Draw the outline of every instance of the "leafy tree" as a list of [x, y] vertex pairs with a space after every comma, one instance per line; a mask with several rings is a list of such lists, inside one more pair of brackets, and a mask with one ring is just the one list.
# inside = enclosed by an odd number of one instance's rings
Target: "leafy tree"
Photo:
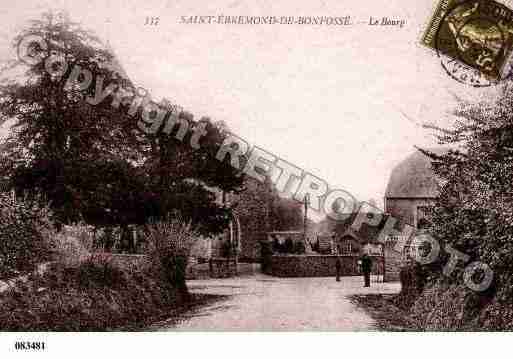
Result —
[[302, 204], [292, 199], [281, 198], [268, 179], [264, 184], [250, 178], [247, 178], [244, 183], [244, 191], [237, 196], [233, 200], [236, 204], [235, 212], [240, 216], [245, 228], [253, 228], [257, 231], [288, 230], [301, 229], [303, 221], [302, 210]]
[[[15, 122], [11, 134], [4, 144], [2, 168], [8, 175], [4, 179], [19, 192], [30, 193], [42, 192], [51, 204], [61, 222], [67, 223], [83, 218], [91, 223], [103, 225], [115, 224], [140, 223], [151, 217], [166, 218], [169, 213], [177, 210], [205, 231], [221, 231], [228, 222], [229, 209], [217, 204], [211, 189], [215, 187], [228, 192], [239, 192], [243, 179], [239, 170], [232, 168], [227, 161], [219, 162], [214, 157], [228, 133], [226, 128], [206, 118], [196, 122], [191, 113], [181, 112], [178, 116], [187, 123], [189, 129], [182, 140], [176, 140], [177, 127], [170, 133], [161, 130], [151, 136], [135, 130], [142, 115], [141, 107], [133, 116], [127, 114], [128, 103], [122, 103], [117, 108], [112, 106], [113, 94], [108, 95], [105, 100], [93, 106], [85, 100], [89, 97], [94, 97], [97, 87], [116, 86], [135, 92], [132, 82], [112, 67], [113, 54], [98, 38], [67, 18], [65, 14], [45, 13], [41, 20], [34, 21], [14, 39], [13, 47], [29, 34], [41, 37], [48, 46], [41, 62], [30, 66], [18, 60], [11, 61], [8, 71], [22, 67], [26, 71], [23, 80], [7, 80], [0, 88], [0, 120], [10, 119]], [[67, 86], [66, 82], [76, 65], [92, 73], [92, 83], [86, 90]], [[66, 72], [61, 77], [50, 74], [45, 65], [47, 59], [61, 53], [63, 58], [54, 65], [68, 64]], [[200, 138], [199, 146], [192, 147], [193, 127], [205, 125], [205, 135]]]
[[[247, 177], [244, 182], [244, 191], [243, 191], [230, 200], [234, 203], [234, 211], [239, 218], [243, 231], [244, 241], [241, 255], [256, 258], [260, 255], [260, 241], [267, 240], [266, 232], [272, 231], [289, 230], [302, 230], [303, 224], [302, 204], [292, 199], [282, 198], [273, 186], [269, 179], [262, 183]], [[275, 245], [273, 251], [279, 251], [278, 247]]]
[[[454, 113], [459, 117], [452, 129], [438, 129], [437, 136], [442, 144], [450, 145], [452, 149], [441, 156], [425, 151], [432, 159], [436, 174], [440, 177], [443, 189], [432, 214], [430, 232], [445, 246], [449, 245], [470, 256], [468, 263], [476, 259], [489, 265], [494, 272], [495, 287], [499, 300], [504, 301], [509, 299], [513, 293], [512, 267], [513, 253], [513, 174], [513, 115], [510, 110], [513, 105], [513, 85], [507, 82], [502, 88], [498, 97], [492, 101], [479, 103], [462, 103]], [[462, 280], [462, 271], [458, 270], [452, 278]], [[441, 265], [434, 270], [436, 276], [440, 276]], [[477, 275], [476, 282], [480, 281], [482, 273]]]
[[273, 228], [277, 230], [295, 230], [302, 229], [303, 225], [303, 221], [302, 204], [293, 199], [281, 198], [278, 194], [274, 193], [271, 211], [272, 217], [270, 220]]
[[242, 185], [244, 178], [240, 170], [232, 167], [227, 159], [223, 162], [216, 160], [216, 155], [225, 138], [228, 134], [226, 129], [206, 118], [195, 122], [192, 113], [182, 112], [178, 114], [180, 120], [186, 121], [188, 129], [193, 129], [199, 126], [204, 126], [204, 134], [199, 138], [199, 142], [193, 146], [193, 130], [189, 130], [182, 139], [177, 139], [176, 133], [180, 131], [180, 127], [173, 128], [171, 132], [158, 131], [155, 135], [145, 138], [145, 148], [143, 156], [145, 162], [144, 166], [148, 174], [149, 186], [153, 191], [159, 195], [159, 208], [160, 216], [165, 216], [173, 211], [177, 211], [197, 225], [204, 234], [221, 232], [228, 225], [230, 218], [230, 209], [223, 204], [217, 202], [216, 193], [225, 192], [238, 193], [244, 189]]
[[[36, 35], [44, 40], [48, 48], [42, 54], [42, 61], [29, 66], [20, 60], [13, 60], [4, 74], [8, 76], [9, 72], [21, 67], [25, 72], [22, 80], [11, 77], [0, 86], [0, 118], [14, 120], [14, 125], [4, 147], [4, 156], [11, 158], [7, 165], [12, 185], [19, 190], [42, 191], [64, 222], [78, 218], [68, 209], [79, 200], [74, 195], [82, 190], [75, 187], [73, 177], [81, 163], [93, 162], [100, 158], [115, 157], [120, 154], [124, 159], [131, 153], [136, 139], [131, 131], [133, 121], [122, 115], [121, 110], [113, 107], [106, 101], [95, 106], [86, 103], [86, 98], [94, 95], [97, 81], [102, 78], [105, 83], [119, 83], [123, 80], [107, 66], [113, 56], [94, 35], [68, 19], [64, 13], [45, 13], [41, 20], [34, 21], [14, 39], [13, 46], [17, 46], [27, 35]], [[92, 83], [86, 90], [66, 86], [67, 79], [75, 65], [92, 72]], [[60, 77], [50, 73], [45, 64], [47, 59], [58, 54], [60, 60], [55, 62], [52, 69], [57, 70], [67, 64], [67, 72]]]

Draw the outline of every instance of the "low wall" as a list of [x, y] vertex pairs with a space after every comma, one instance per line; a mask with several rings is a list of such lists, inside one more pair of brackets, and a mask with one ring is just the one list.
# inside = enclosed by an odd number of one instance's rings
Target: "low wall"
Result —
[[[238, 268], [234, 259], [229, 260], [225, 258], [216, 257], [205, 263], [198, 263], [195, 257], [190, 257], [186, 269], [186, 279], [193, 279], [222, 278], [232, 277], [238, 275]], [[108, 260], [116, 267], [128, 271], [137, 271], [145, 268], [150, 264], [149, 259], [146, 255], [130, 254], [96, 253], [92, 254], [98, 258], [102, 257]]]
[[[323, 277], [336, 275], [336, 259], [340, 258], [342, 264], [341, 271], [341, 276], [347, 276], [360, 275], [358, 263], [359, 256], [343, 255], [274, 255], [269, 258], [268, 264], [264, 270], [265, 274], [281, 277]], [[384, 264], [383, 257], [379, 256], [371, 256], [373, 265], [372, 274], [383, 274], [383, 270]]]
[[238, 275], [238, 269], [236, 261], [233, 259], [222, 258], [216, 257], [217, 258], [212, 258], [206, 263], [198, 263], [193, 259], [190, 260], [187, 267], [186, 276], [187, 279], [197, 279], [220, 278], [224, 278], [233, 277]]
[[400, 272], [401, 268], [404, 264], [404, 262], [401, 253], [393, 249], [391, 246], [387, 245], [384, 251], [386, 259], [385, 268], [385, 276], [384, 281], [399, 281], [400, 277]]

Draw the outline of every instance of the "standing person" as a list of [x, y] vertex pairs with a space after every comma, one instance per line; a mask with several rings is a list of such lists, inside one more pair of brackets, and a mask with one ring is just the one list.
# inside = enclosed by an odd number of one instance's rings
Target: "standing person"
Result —
[[126, 253], [134, 253], [134, 247], [133, 234], [129, 227], [126, 223], [122, 223], [120, 228], [121, 232], [120, 237], [121, 247], [123, 252]]
[[370, 287], [370, 277], [372, 266], [372, 260], [368, 254], [364, 253], [361, 259], [362, 273], [363, 271], [364, 279], [364, 287]]
[[342, 264], [339, 256], [337, 254], [336, 259], [336, 264], [335, 262], [336, 270], [336, 281], [339, 282], [340, 282], [340, 279]]

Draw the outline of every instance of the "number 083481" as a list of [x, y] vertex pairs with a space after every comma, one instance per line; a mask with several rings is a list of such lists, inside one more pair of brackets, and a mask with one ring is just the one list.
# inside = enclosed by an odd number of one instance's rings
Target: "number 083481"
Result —
[[15, 342], [15, 349], [18, 350], [45, 350], [45, 343], [43, 342]]

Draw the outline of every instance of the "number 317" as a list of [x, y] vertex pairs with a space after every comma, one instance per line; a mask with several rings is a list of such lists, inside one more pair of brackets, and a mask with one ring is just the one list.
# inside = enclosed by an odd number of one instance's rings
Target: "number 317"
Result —
[[146, 19], [144, 25], [158, 25], [160, 19], [158, 18], [160, 17], [148, 17], [148, 16], [144, 19]]

